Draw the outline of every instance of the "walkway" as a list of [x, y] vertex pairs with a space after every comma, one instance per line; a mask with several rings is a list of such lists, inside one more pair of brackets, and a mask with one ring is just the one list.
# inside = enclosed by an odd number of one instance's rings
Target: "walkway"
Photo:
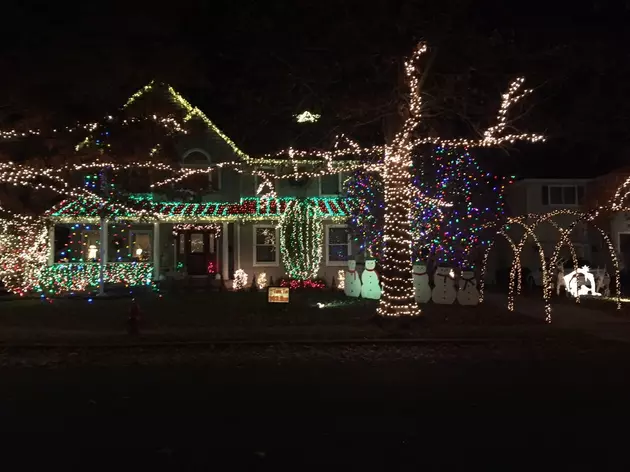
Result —
[[[596, 336], [602, 339], [620, 341], [630, 343], [630, 318], [625, 318], [614, 316], [602, 311], [575, 305], [560, 303], [552, 304], [552, 324], [556, 327], [579, 331]], [[544, 319], [544, 306], [543, 301], [532, 297], [522, 297], [515, 298], [515, 312], [539, 319]], [[485, 297], [486, 302], [504, 307], [507, 305], [507, 294], [487, 293]]]

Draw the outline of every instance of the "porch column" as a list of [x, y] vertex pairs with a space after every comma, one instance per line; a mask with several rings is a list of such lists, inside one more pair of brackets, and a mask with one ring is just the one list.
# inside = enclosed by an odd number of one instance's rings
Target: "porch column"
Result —
[[104, 284], [105, 286], [105, 268], [108, 258], [108, 220], [101, 216], [100, 223], [100, 242], [99, 246], [100, 252], [100, 260], [99, 283], [99, 295], [104, 295], [105, 293]]
[[236, 244], [236, 249], [235, 247], [237, 258], [237, 269], [241, 269], [241, 261], [240, 240], [240, 228], [241, 224], [240, 220], [235, 222]]
[[153, 277], [154, 281], [158, 281], [160, 276], [161, 267], [160, 266], [161, 261], [160, 240], [160, 227], [159, 222], [154, 222], [153, 239], [153, 262], [154, 268]]
[[222, 274], [224, 281], [229, 280], [229, 267], [228, 260], [229, 256], [228, 245], [228, 222], [223, 222], [221, 243], [222, 251], [221, 263], [222, 265]]
[[50, 266], [54, 264], [55, 260], [55, 226], [53, 223], [49, 228], [49, 234], [48, 232], [49, 240], [49, 244], [48, 265]]

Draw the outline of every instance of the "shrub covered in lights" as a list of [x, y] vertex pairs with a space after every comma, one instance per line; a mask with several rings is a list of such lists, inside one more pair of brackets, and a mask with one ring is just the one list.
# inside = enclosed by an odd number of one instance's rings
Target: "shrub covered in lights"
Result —
[[302, 199], [292, 201], [280, 220], [280, 247], [283, 261], [289, 276], [293, 279], [306, 281], [315, 277], [318, 271], [322, 255], [322, 246], [323, 225], [317, 207], [309, 200]]
[[[100, 264], [88, 263], [55, 264], [44, 268], [39, 275], [37, 290], [53, 295], [69, 292], [79, 292], [99, 287]], [[129, 286], [152, 285], [153, 264], [149, 263], [131, 262], [133, 263], [109, 263], [105, 265], [105, 283], [118, 284]]]

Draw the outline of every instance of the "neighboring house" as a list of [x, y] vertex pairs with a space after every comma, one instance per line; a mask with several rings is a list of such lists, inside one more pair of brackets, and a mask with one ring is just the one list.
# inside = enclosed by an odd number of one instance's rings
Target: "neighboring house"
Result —
[[[617, 172], [590, 179], [564, 179], [550, 178], [524, 179], [516, 182], [506, 193], [506, 205], [508, 216], [523, 216], [548, 213], [559, 210], [585, 212], [606, 204], [619, 186], [628, 175], [624, 172]], [[594, 267], [606, 267], [612, 271], [612, 263], [607, 244], [601, 234], [592, 224], [578, 223], [571, 234], [571, 240], [578, 258]], [[630, 262], [630, 215], [622, 212], [617, 213], [604, 212], [594, 221], [609, 237], [620, 260]], [[537, 226], [535, 233], [546, 257], [550, 259], [556, 246], [560, 239], [558, 230], [553, 223], [547, 222]], [[521, 259], [522, 266], [532, 274], [538, 283], [540, 271], [540, 261], [539, 252], [534, 241], [530, 236], [525, 244]], [[492, 256], [489, 263], [489, 272], [491, 277], [493, 271], [512, 266], [512, 251], [506, 241], [499, 237], [497, 241], [497, 253]], [[566, 228], [576, 219], [571, 215], [557, 215], [552, 219], [560, 228]], [[525, 231], [518, 225], [511, 225], [508, 233], [517, 245]], [[559, 255], [566, 260], [571, 260], [570, 250], [565, 246]], [[532, 222], [532, 216], [525, 221]]]
[[[201, 133], [183, 136], [178, 142], [176, 158], [184, 168], [216, 168], [209, 176], [208, 192], [189, 201], [185, 194], [177, 198], [158, 192], [136, 196], [146, 214], [122, 211], [108, 220], [105, 254], [107, 280], [111, 283], [129, 283], [130, 279], [153, 279], [178, 272], [194, 276], [221, 273], [226, 280], [232, 278], [237, 269], [244, 269], [252, 282], [252, 275], [264, 272], [276, 280], [286, 276], [280, 249], [278, 222], [290, 201], [299, 198], [309, 198], [318, 209], [323, 225], [323, 250], [318, 276], [330, 282], [355, 254], [346, 224], [350, 210], [350, 201], [342, 196], [343, 173], [311, 178], [298, 182], [282, 178], [273, 182], [277, 198], [261, 199], [256, 193], [261, 182], [258, 177], [226, 167], [216, 169], [217, 164], [247, 160], [230, 139], [211, 125]], [[50, 232], [56, 240], [51, 249], [49, 265], [60, 274], [88, 271], [93, 274], [100, 261], [99, 207], [76, 200], [67, 200], [50, 210], [47, 216], [56, 228]], [[294, 162], [290, 165], [300, 164], [301, 170], [308, 170], [320, 164]], [[284, 163], [264, 163], [265, 170], [273, 171]], [[263, 167], [250, 159], [246, 164], [252, 168]], [[129, 271], [143, 273], [129, 275]]]

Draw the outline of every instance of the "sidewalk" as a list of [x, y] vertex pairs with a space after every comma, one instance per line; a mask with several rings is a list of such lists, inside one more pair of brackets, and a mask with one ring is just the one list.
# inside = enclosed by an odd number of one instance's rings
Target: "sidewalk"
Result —
[[[596, 336], [602, 339], [630, 343], [630, 320], [612, 316], [603, 311], [583, 307], [577, 304], [573, 305], [552, 302], [552, 325], [559, 328], [578, 331]], [[544, 304], [542, 300], [531, 297], [520, 297], [515, 298], [515, 312], [538, 319], [544, 319]], [[507, 294], [486, 293], [484, 302], [503, 307], [507, 306]]]

